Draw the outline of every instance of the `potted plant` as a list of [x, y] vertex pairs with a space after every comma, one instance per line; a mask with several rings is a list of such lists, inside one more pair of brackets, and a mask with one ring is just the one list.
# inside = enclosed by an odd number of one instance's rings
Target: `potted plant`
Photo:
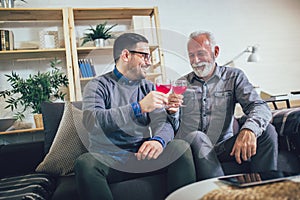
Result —
[[107, 27], [107, 22], [102, 23], [104, 24], [98, 24], [94, 29], [94, 27], [90, 25], [90, 29], [86, 29], [90, 31], [89, 33], [85, 33], [83, 39], [81, 46], [90, 41], [94, 41], [95, 45], [95, 46], [99, 47], [100, 46], [104, 46], [104, 41], [108, 39], [113, 38], [112, 32], [110, 30], [118, 24], [115, 24], [111, 26]]
[[4, 91], [0, 91], [0, 97], [4, 97], [6, 99], [5, 102], [9, 104], [4, 109], [10, 108], [13, 111], [19, 108], [23, 108], [19, 111], [14, 115], [17, 119], [21, 120], [25, 118], [24, 113], [28, 108], [31, 108], [33, 114], [41, 114], [41, 103], [45, 101], [49, 102], [56, 99], [60, 99], [63, 100], [66, 94], [60, 90], [62, 86], [63, 87], [68, 87], [68, 80], [67, 76], [62, 73], [57, 66], [57, 65], [61, 64], [61, 60], [55, 59], [49, 62], [53, 70], [42, 73], [40, 71], [34, 75], [29, 75], [28, 79], [21, 78], [16, 72], [12, 71], [11, 75], [4, 75], [9, 78], [7, 80], [10, 84], [12, 88]]

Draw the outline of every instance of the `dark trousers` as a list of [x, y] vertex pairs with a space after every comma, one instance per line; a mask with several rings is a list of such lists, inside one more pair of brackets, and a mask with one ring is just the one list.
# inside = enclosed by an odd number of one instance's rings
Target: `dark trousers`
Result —
[[[250, 164], [251, 172], [260, 172], [264, 171], [277, 170], [278, 152], [278, 135], [276, 131], [274, 126], [271, 124], [269, 124], [266, 129], [262, 134], [262, 135], [257, 138], [257, 150], [255, 155], [250, 158]], [[221, 163], [222, 162], [235, 161], [235, 157], [234, 156], [230, 156], [230, 153], [235, 142], [237, 135], [237, 134], [227, 140], [216, 148], [216, 152], [218, 152], [218, 157]]]
[[162, 154], [155, 160], [147, 160], [139, 161], [134, 157], [124, 164], [119, 163], [108, 157], [99, 156], [99, 154], [87, 153], [80, 156], [77, 160], [74, 167], [77, 186], [81, 199], [93, 200], [92, 199], [98, 200], [113, 199], [113, 197], [108, 184], [136, 178], [138, 177], [151, 175], [160, 171], [165, 171], [167, 174], [167, 182], [168, 194], [185, 185], [195, 182], [196, 178], [194, 165], [191, 150], [188, 143], [182, 140], [172, 140], [167, 146]]
[[[238, 134], [236, 134], [222, 143], [217, 146], [214, 146], [206, 134], [200, 131], [195, 131], [187, 135], [183, 133], [179, 133], [176, 137], [183, 139], [190, 143], [193, 155], [196, 171], [197, 177], [197, 181], [215, 177], [223, 176], [224, 174], [221, 163], [231, 161], [236, 163], [235, 157], [229, 155], [232, 149]], [[268, 126], [261, 136], [257, 138], [257, 150], [256, 155], [252, 156], [247, 162], [251, 161], [250, 164], [252, 172], [258, 172], [263, 171], [276, 170], [277, 168], [278, 148], [277, 133], [273, 125], [269, 124]]]

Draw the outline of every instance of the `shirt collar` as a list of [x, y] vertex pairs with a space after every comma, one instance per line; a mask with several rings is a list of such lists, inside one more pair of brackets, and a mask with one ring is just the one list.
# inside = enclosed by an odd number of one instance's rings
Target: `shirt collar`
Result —
[[113, 72], [117, 78], [118, 82], [129, 85], [133, 85], [138, 84], [141, 82], [140, 80], [136, 81], [131, 80], [127, 78], [118, 70], [116, 66], [115, 67], [113, 71]]
[[[118, 70], [116, 66], [115, 65], [113, 72], [116, 76], [118, 80], [122, 78], [123, 76]], [[128, 79], [126, 77], [123, 78]]]

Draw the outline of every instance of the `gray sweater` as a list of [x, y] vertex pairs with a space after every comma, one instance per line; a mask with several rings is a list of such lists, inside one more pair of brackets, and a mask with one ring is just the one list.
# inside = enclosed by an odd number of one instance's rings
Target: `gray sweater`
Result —
[[83, 108], [84, 112], [83, 123], [89, 132], [90, 145], [89, 150], [92, 152], [111, 155], [115, 159], [121, 161], [126, 159], [130, 154], [135, 153], [143, 142], [155, 136], [162, 138], [166, 144], [167, 143], [174, 138], [174, 132], [172, 127], [167, 119], [167, 115], [164, 109], [157, 109], [150, 113], [135, 113], [132, 104], [138, 102], [146, 96], [150, 91], [154, 90], [154, 84], [144, 79], [139, 81], [130, 81], [124, 77], [117, 77], [114, 70], [113, 71], [96, 78], [92, 80], [85, 86], [83, 98]]

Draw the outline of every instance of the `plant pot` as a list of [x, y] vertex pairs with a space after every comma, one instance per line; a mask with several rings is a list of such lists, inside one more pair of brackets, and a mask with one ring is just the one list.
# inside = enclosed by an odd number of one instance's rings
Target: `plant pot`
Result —
[[98, 39], [94, 40], [94, 43], [96, 47], [104, 47], [105, 45], [105, 40], [103, 39]]
[[42, 114], [34, 114], [34, 117], [33, 115], [36, 127], [37, 128], [43, 128], [44, 126], [43, 125], [43, 121]]

